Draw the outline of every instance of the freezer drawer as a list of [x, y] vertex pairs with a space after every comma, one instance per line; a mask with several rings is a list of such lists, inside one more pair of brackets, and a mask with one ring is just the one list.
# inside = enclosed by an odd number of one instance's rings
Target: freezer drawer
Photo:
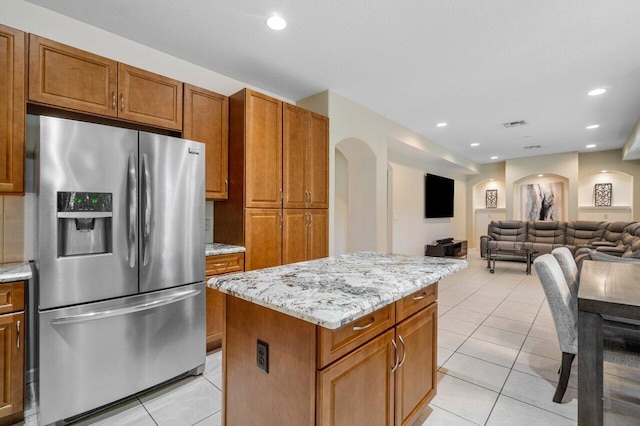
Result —
[[39, 384], [40, 424], [50, 424], [101, 406], [141, 391], [203, 365], [205, 361], [205, 289], [204, 282], [172, 289], [68, 308], [39, 311]]

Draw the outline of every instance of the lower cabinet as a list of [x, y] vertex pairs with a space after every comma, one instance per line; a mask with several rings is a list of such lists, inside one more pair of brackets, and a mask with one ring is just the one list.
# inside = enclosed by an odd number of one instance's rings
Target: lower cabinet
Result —
[[412, 423], [426, 405], [435, 395], [436, 390], [437, 348], [436, 344], [437, 328], [437, 305], [434, 303], [410, 317], [398, 323], [391, 329], [360, 347], [318, 373], [318, 398], [319, 406], [317, 412], [317, 425], [352, 425], [356, 424], [377, 425], [407, 425]]
[[0, 381], [0, 424], [11, 424], [19, 421], [23, 418], [24, 402], [24, 386], [25, 336], [24, 290], [25, 282], [2, 283], [0, 286], [0, 338], [0, 370], [2, 377]]
[[[206, 339], [207, 351], [210, 351], [221, 346], [222, 337], [224, 329], [224, 311], [223, 311], [225, 295], [219, 291], [206, 286]], [[244, 253], [233, 253], [220, 255], [208, 256], [205, 262], [206, 274], [206, 281], [215, 276], [230, 274], [244, 271]]]
[[[226, 339], [223, 354], [223, 390], [233, 389], [223, 397], [223, 424], [305, 424], [321, 426], [330, 425], [364, 425], [403, 426], [413, 424], [436, 393], [437, 345], [437, 283], [334, 330], [330, 330], [232, 296], [226, 295]], [[267, 357], [255, 359], [258, 342], [266, 346]], [[283, 411], [289, 421], [283, 421]]]
[[282, 228], [283, 220], [282, 209], [270, 209], [248, 208], [245, 211], [245, 218], [244, 222], [245, 232], [245, 239], [244, 244], [246, 247], [245, 269], [248, 271], [282, 265]]
[[318, 394], [317, 425], [394, 425], [394, 413], [395, 389], [393, 368], [397, 360], [392, 342], [394, 338], [394, 330], [391, 329], [318, 373]]

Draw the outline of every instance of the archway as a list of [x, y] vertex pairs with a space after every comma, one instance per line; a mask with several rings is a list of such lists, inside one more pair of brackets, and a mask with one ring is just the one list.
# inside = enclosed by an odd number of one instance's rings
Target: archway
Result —
[[355, 138], [345, 138], [335, 146], [335, 189], [334, 212], [334, 254], [367, 250], [376, 251], [376, 156], [370, 147], [362, 140]]

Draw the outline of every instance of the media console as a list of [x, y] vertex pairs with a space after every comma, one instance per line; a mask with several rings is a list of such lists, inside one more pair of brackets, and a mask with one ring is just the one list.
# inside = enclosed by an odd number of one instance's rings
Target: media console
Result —
[[439, 244], [436, 242], [434, 242], [425, 246], [425, 256], [466, 258], [467, 254], [467, 240], [454, 240], [447, 243]]

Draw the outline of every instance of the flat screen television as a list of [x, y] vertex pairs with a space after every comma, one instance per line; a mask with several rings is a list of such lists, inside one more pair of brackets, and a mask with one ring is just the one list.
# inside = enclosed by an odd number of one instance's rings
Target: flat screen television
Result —
[[454, 180], [449, 178], [444, 177], [431, 174], [425, 174], [425, 218], [445, 218], [454, 216]]

